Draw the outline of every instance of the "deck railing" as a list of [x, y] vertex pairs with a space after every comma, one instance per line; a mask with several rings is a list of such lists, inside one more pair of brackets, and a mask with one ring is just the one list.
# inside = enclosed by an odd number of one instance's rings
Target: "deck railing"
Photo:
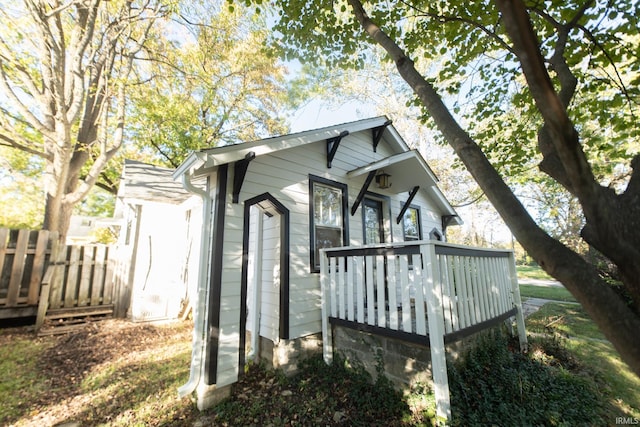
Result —
[[432, 357], [432, 370], [439, 416], [450, 417], [449, 398], [444, 345], [514, 316], [516, 317], [521, 347], [526, 349], [526, 336], [513, 252], [504, 250], [473, 248], [433, 241], [420, 241], [355, 247], [334, 248], [322, 250], [321, 262], [322, 310], [324, 356], [327, 363], [331, 362], [333, 349], [330, 323], [356, 326], [360, 329], [430, 345]]

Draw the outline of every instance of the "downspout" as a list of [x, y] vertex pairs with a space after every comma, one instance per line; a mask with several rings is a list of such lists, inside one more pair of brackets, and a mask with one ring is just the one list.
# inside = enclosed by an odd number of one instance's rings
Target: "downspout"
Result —
[[178, 393], [179, 397], [184, 397], [192, 393], [200, 383], [202, 379], [204, 370], [206, 335], [208, 328], [207, 306], [209, 299], [208, 272], [209, 251], [211, 240], [211, 222], [212, 200], [207, 191], [194, 186], [191, 181], [191, 175], [186, 172], [182, 175], [182, 185], [188, 191], [201, 197], [203, 201], [203, 211], [202, 215], [203, 227], [203, 231], [201, 235], [197, 294], [197, 303], [194, 308], [194, 321], [193, 344], [189, 381], [178, 389]]

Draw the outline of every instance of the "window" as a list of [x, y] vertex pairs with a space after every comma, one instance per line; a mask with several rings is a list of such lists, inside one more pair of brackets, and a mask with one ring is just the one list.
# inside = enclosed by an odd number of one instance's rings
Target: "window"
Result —
[[382, 201], [369, 198], [365, 198], [363, 202], [363, 215], [364, 237], [364, 244], [376, 244], [384, 242], [383, 202]]
[[407, 209], [404, 215], [403, 221], [404, 241], [422, 240], [422, 232], [420, 222], [420, 208], [412, 206]]
[[320, 263], [319, 250], [325, 248], [345, 246], [348, 239], [346, 222], [347, 218], [347, 186], [341, 183], [310, 175], [309, 179], [310, 185], [310, 235], [311, 257], [311, 272], [319, 272]]

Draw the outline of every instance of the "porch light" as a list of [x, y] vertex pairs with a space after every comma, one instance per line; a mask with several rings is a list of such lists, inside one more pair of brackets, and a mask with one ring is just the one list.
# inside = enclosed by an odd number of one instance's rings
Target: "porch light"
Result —
[[380, 189], [386, 189], [392, 186], [390, 179], [391, 175], [387, 173], [385, 173], [383, 169], [376, 175], [375, 179], [377, 184]]

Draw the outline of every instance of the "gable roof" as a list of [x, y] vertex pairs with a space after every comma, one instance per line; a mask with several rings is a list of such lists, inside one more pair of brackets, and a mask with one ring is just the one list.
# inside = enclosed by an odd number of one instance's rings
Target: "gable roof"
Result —
[[[268, 138], [260, 140], [205, 149], [194, 152], [179, 166], [173, 174], [173, 178], [177, 179], [186, 173], [197, 175], [197, 171], [237, 161], [243, 159], [251, 152], [258, 156], [282, 150], [296, 147], [332, 138], [337, 137], [344, 131], [351, 133], [367, 130], [382, 126], [389, 122], [389, 118], [384, 115], [372, 118], [344, 123], [312, 130]], [[388, 126], [385, 131], [392, 136], [388, 139], [391, 144], [396, 145], [399, 151], [408, 151], [409, 147], [393, 126]]]
[[177, 180], [185, 174], [195, 176], [206, 173], [215, 167], [244, 159], [248, 156], [260, 156], [286, 149], [298, 147], [320, 141], [338, 137], [346, 130], [349, 134], [381, 127], [386, 135], [385, 140], [396, 154], [348, 172], [348, 176], [355, 177], [376, 169], [393, 169], [395, 189], [409, 190], [419, 182], [422, 189], [432, 196], [437, 205], [448, 215], [454, 218], [453, 223], [462, 224], [462, 220], [458, 216], [455, 210], [450, 204], [437, 185], [438, 179], [421, 155], [415, 150], [411, 150], [407, 144], [391, 123], [387, 116], [376, 117], [334, 125], [317, 129], [279, 136], [243, 143], [205, 149], [193, 152], [189, 156], [173, 173], [173, 179]]
[[181, 184], [173, 179], [173, 169], [161, 167], [133, 160], [125, 159], [125, 163], [122, 175], [121, 184], [118, 193], [119, 198], [175, 204], [179, 204], [193, 196], [183, 188]]

